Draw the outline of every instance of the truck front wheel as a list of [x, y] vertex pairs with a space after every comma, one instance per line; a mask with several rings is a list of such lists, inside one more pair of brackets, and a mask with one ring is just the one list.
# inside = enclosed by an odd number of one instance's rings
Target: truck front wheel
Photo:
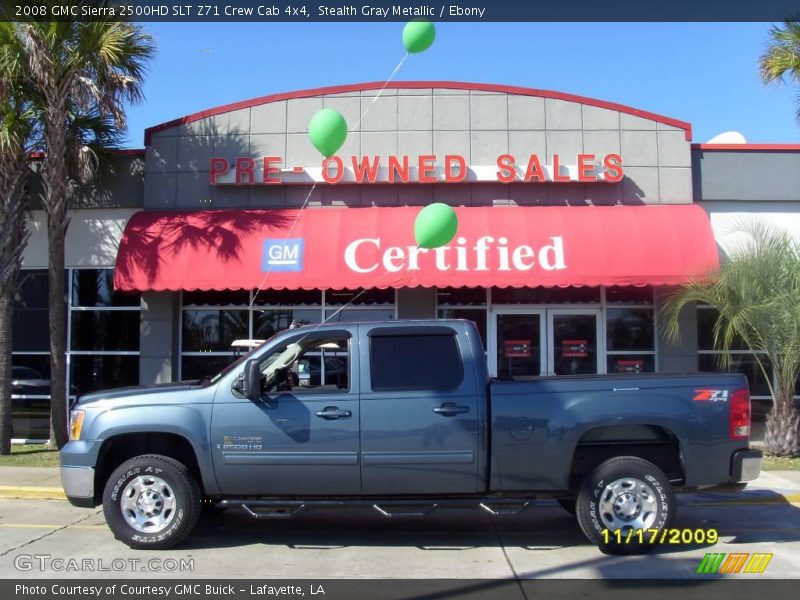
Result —
[[642, 554], [652, 549], [659, 536], [658, 531], [670, 528], [674, 521], [676, 508], [674, 492], [666, 475], [656, 465], [637, 457], [625, 456], [610, 459], [602, 463], [584, 479], [576, 502], [576, 517], [583, 532], [589, 540], [607, 554]]
[[189, 534], [196, 524], [201, 510], [201, 493], [198, 485], [186, 466], [171, 458], [159, 455], [143, 455], [132, 458], [121, 465], [111, 474], [105, 485], [103, 497], [103, 507], [106, 520], [115, 537], [132, 548], [141, 549], [165, 549], [177, 545]]

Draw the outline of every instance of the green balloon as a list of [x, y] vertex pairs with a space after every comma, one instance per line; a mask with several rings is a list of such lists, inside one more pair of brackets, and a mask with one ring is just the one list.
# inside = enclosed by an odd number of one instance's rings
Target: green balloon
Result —
[[414, 228], [415, 239], [419, 247], [431, 249], [446, 245], [455, 237], [458, 227], [458, 218], [453, 208], [445, 203], [434, 203], [423, 208], [416, 217]]
[[428, 49], [434, 41], [435, 37], [435, 29], [432, 22], [420, 20], [420, 21], [415, 20], [407, 23], [404, 28], [402, 34], [403, 45], [409, 53], [419, 53]]
[[337, 110], [326, 108], [317, 112], [310, 120], [308, 129], [310, 141], [325, 157], [329, 157], [333, 155], [340, 149], [346, 138], [348, 133], [347, 124], [344, 118]]

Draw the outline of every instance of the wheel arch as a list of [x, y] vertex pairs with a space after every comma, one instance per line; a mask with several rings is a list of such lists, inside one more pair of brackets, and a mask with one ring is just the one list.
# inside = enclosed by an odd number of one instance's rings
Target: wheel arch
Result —
[[627, 423], [618, 425], [609, 424], [590, 428], [581, 435], [575, 447], [570, 465], [569, 486], [571, 491], [576, 491], [583, 477], [607, 460], [619, 456], [634, 456], [651, 462], [663, 471], [673, 484], [682, 483], [686, 476], [684, 456], [680, 438], [670, 428], [660, 425], [645, 423]]
[[157, 454], [172, 458], [185, 465], [200, 487], [203, 493], [208, 493], [209, 487], [215, 490], [215, 483], [212, 478], [209, 486], [208, 474], [204, 474], [198, 454], [190, 441], [186, 436], [170, 431], [137, 431], [135, 432], [120, 432], [104, 440], [99, 450], [95, 471], [94, 494], [95, 502], [99, 503], [102, 499], [103, 489], [108, 478], [117, 467], [133, 457], [148, 454]]

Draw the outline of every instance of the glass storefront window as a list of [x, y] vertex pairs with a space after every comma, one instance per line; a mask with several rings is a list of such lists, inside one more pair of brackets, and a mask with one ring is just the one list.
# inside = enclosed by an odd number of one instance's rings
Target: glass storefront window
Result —
[[484, 288], [474, 288], [463, 287], [459, 288], [441, 288], [437, 289], [437, 302], [438, 306], [486, 306], [487, 302], [487, 290]]
[[102, 390], [139, 384], [139, 356], [131, 355], [72, 355], [71, 360], [71, 381], [76, 393], [80, 395]]
[[12, 355], [11, 383], [12, 401], [12, 438], [45, 440], [49, 438], [50, 416], [50, 406], [49, 355], [45, 354], [35, 355], [19, 355]]
[[547, 288], [542, 287], [532, 288], [502, 288], [494, 287], [491, 291], [491, 298], [492, 304], [562, 304], [585, 303], [600, 303], [600, 287], [569, 287], [563, 288], [559, 287]]
[[49, 351], [48, 307], [48, 277], [47, 270], [37, 270], [22, 270], [20, 288], [15, 295], [12, 329], [13, 352], [24, 352]]
[[[749, 384], [751, 396], [770, 396], [768, 384], [753, 354], [749, 353], [735, 353], [733, 356], [733, 366], [726, 371], [733, 372], [737, 372], [743, 374], [747, 377]], [[718, 361], [718, 353], [703, 353], [699, 355], [699, 370], [702, 372], [725, 372], [726, 370], [721, 368]], [[766, 358], [762, 358], [768, 373], [772, 371], [771, 365]]]
[[466, 319], [474, 322], [479, 332], [484, 348], [487, 348], [487, 311], [483, 309], [457, 308], [438, 309], [438, 318], [443, 319]]
[[248, 311], [244, 310], [183, 310], [183, 326], [182, 347], [184, 351], [196, 352], [231, 351], [231, 344], [234, 340], [248, 338]]
[[321, 309], [282, 309], [261, 310], [255, 309], [253, 316], [253, 338], [267, 340], [277, 333], [289, 328], [293, 324], [299, 326], [319, 323], [321, 319]]
[[623, 374], [650, 373], [655, 371], [655, 356], [652, 354], [609, 354], [607, 357], [607, 374]]
[[322, 302], [322, 292], [319, 290], [277, 290], [265, 289], [254, 293], [255, 297], [254, 305], [261, 306], [321, 306]]
[[[711, 307], [697, 307], [697, 314], [698, 350], [714, 351], [718, 349], [714, 347], [714, 334], [713, 330], [718, 318], [718, 311]], [[741, 339], [737, 337], [732, 344], [732, 350], [748, 350], [747, 346]]]
[[82, 351], [96, 350], [105, 351], [138, 351], [140, 339], [140, 311], [95, 311], [73, 310], [71, 318], [71, 349]]
[[607, 351], [628, 350], [650, 351], [654, 350], [655, 339], [654, 330], [654, 314], [653, 309], [607, 308], [606, 315]]
[[650, 286], [610, 286], [605, 289], [607, 303], [624, 303], [653, 305], [653, 288]]
[[140, 302], [140, 294], [115, 291], [113, 287], [113, 269], [74, 269], [72, 273], [72, 283], [71, 298], [72, 306], [91, 307], [132, 307], [139, 308]]
[[249, 306], [250, 302], [250, 292], [238, 290], [234, 291], [192, 291], [183, 293], [183, 306], [191, 307], [200, 306]]
[[394, 304], [395, 300], [395, 288], [386, 288], [388, 289], [328, 290], [325, 293], [325, 303], [329, 306], [339, 306], [347, 304], [355, 306], [362, 305], [377, 305]]
[[343, 322], [362, 322], [388, 320], [394, 319], [395, 312], [394, 308], [380, 309], [353, 309], [348, 308], [341, 310], [326, 310], [326, 323]]
[[182, 356], [182, 362], [181, 379], [185, 381], [200, 379], [204, 377], [212, 377], [221, 371], [236, 358], [232, 353], [227, 355], [195, 356], [197, 355]]

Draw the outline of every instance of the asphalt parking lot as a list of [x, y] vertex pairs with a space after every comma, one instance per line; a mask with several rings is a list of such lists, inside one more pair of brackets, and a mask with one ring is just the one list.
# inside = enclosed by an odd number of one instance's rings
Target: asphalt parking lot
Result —
[[[289, 520], [256, 521], [235, 510], [204, 517], [194, 534], [180, 548], [159, 552], [132, 550], [113, 539], [100, 510], [77, 509], [60, 500], [0, 499], [0, 578], [70, 578], [123, 577], [174, 578], [470, 578], [566, 579], [697, 578], [697, 567], [707, 552], [774, 553], [765, 573], [756, 577], [795, 578], [800, 560], [800, 506], [779, 493], [760, 488], [745, 493], [733, 504], [730, 497], [709, 495], [681, 496], [677, 528], [716, 528], [721, 540], [715, 545], [663, 545], [647, 556], [608, 557], [586, 542], [573, 518], [550, 501], [517, 516], [493, 518], [476, 510], [445, 510], [420, 518], [386, 519], [370, 509], [308, 512]], [[92, 565], [90, 572], [66, 570], [70, 564]]]

